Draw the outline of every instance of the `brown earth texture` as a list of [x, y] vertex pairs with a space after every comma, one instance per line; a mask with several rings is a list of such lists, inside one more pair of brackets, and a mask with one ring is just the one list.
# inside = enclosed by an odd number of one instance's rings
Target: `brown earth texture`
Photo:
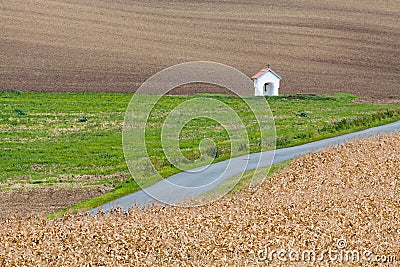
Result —
[[55, 187], [40, 187], [28, 189], [23, 189], [7, 191], [0, 191], [0, 219], [9, 218], [15, 216], [22, 218], [33, 216], [44, 216], [75, 204], [79, 202], [93, 198], [103, 194], [111, 190], [112, 189], [111, 185], [104, 185], [96, 188], [88, 189], [70, 189]]
[[289, 168], [276, 174], [256, 191], [242, 190], [206, 206], [193, 208], [165, 207], [152, 207], [145, 210], [133, 209], [128, 213], [115, 212], [91, 216], [80, 215], [49, 220], [38, 217], [26, 219], [10, 218], [0, 222], [0, 265], [5, 266], [161, 266], [366, 266], [397, 266], [400, 255], [400, 133], [389, 136], [373, 137], [367, 140], [361, 140], [334, 147], [293, 160]]
[[[142, 1], [112, 0], [37, 0], [33, 1], [17, 0], [1, 0], [0, 17], [0, 90], [43, 91], [86, 91], [109, 92], [133, 92], [149, 77], [163, 68], [179, 63], [198, 60], [219, 62], [232, 66], [250, 76], [269, 63], [273, 69], [283, 77], [281, 93], [320, 93], [347, 92], [366, 97], [364, 101], [399, 103], [400, 97], [400, 15], [400, 2], [395, 0], [339, 0], [335, 1], [287, 0], [258, 1], [240, 0], [211, 1], [175, 0], [162, 1], [158, 0]], [[174, 93], [189, 94], [209, 89], [192, 87], [186, 90], [178, 90]], [[214, 88], [212, 92], [221, 91]]]

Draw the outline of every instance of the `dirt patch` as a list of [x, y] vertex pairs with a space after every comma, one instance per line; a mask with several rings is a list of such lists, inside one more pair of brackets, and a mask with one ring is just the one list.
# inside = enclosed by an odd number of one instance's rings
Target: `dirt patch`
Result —
[[[230, 65], [251, 76], [268, 63], [283, 77], [281, 88], [281, 93], [320, 93], [347, 92], [366, 97], [374, 102], [385, 99], [400, 99], [400, 55], [398, 47], [400, 40], [398, 15], [400, 8], [399, 1], [376, 1], [366, 4], [362, 1], [351, 0], [325, 1], [312, 1], [276, 0], [267, 2], [234, 0], [226, 1], [159, 1], [92, 1], [69, 0], [28, 2], [21, 0], [2, 2], [0, 26], [3, 32], [0, 37], [1, 79], [0, 90], [47, 91], [70, 91], [133, 92], [149, 77], [163, 68], [179, 63], [196, 60], [210, 60]], [[175, 94], [190, 94], [198, 92], [226, 93], [226, 91], [195, 87], [188, 90], [175, 90]]]
[[145, 210], [133, 209], [129, 214], [109, 213], [96, 216], [76, 216], [50, 220], [36, 219], [3, 221], [0, 225], [0, 262], [4, 265], [20, 265], [27, 266], [48, 265], [79, 266], [83, 265], [112, 266], [118, 265], [129, 266], [255, 266], [307, 265], [352, 266], [381, 266], [385, 256], [385, 266], [397, 265], [393, 258], [400, 259], [400, 134], [389, 136], [373, 137], [368, 140], [358, 141], [304, 156], [294, 160], [288, 169], [275, 175], [256, 192], [243, 190], [209, 205], [195, 208], [163, 207], [152, 207]]
[[15, 216], [22, 217], [39, 216], [43, 216], [74, 204], [103, 194], [112, 189], [109, 186], [105, 185], [94, 189], [70, 189], [48, 188], [20, 189], [5, 191], [0, 191], [0, 219], [6, 219]]

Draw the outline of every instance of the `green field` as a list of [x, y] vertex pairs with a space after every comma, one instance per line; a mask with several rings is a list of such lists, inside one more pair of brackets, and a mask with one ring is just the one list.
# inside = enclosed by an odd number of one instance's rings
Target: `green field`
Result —
[[[42, 186], [61, 186], [65, 188], [92, 188], [106, 183], [116, 185], [112, 192], [77, 207], [90, 207], [116, 198], [139, 189], [130, 175], [125, 162], [122, 146], [122, 129], [125, 112], [132, 96], [128, 94], [84, 93], [40, 93], [0, 92], [0, 103], [2, 110], [0, 117], [0, 190], [9, 190]], [[287, 95], [267, 98], [275, 120], [277, 137], [276, 142], [277, 147], [287, 147], [391, 122], [400, 120], [400, 107], [395, 105], [355, 104], [351, 102], [357, 97], [347, 94], [336, 94], [332, 95]], [[249, 136], [250, 144], [246, 148], [253, 152], [259, 152], [261, 143], [253, 115], [243, 101], [234, 96], [212, 95], [197, 95], [193, 96], [164, 96], [150, 114], [146, 131], [147, 148], [154, 167], [165, 177], [179, 171], [164, 157], [160, 141], [160, 134], [163, 123], [170, 110], [189, 99], [204, 97], [216, 99], [230, 106], [243, 120]], [[187, 123], [181, 132], [179, 144], [185, 157], [189, 160], [195, 160], [200, 156], [199, 143], [204, 138], [211, 138], [219, 149], [210, 151], [210, 156], [216, 156], [216, 162], [230, 157], [230, 139], [225, 129], [215, 121], [200, 118]], [[151, 101], [152, 96], [141, 95], [140, 99], [145, 103]], [[155, 182], [155, 178], [149, 177], [149, 184]]]

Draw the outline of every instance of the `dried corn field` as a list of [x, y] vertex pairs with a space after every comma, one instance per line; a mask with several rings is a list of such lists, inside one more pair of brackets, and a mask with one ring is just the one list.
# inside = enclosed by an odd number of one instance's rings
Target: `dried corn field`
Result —
[[[378, 260], [394, 261], [394, 255], [400, 260], [400, 183], [400, 133], [389, 136], [382, 136], [346, 144], [338, 148], [331, 148], [294, 160], [289, 168], [275, 175], [256, 192], [242, 190], [211, 205], [197, 208], [154, 207], [146, 210], [133, 210], [128, 214], [103, 214], [96, 217], [84, 216], [68, 217], [52, 220], [33, 218], [27, 220], [9, 219], [0, 224], [0, 265], [104, 266], [136, 266], [140, 265], [163, 266], [215, 266], [278, 265], [283, 263], [283, 259], [271, 251], [297, 251], [300, 256], [291, 263], [303, 266], [317, 264], [373, 266], [380, 265]], [[327, 258], [330, 250], [338, 251], [348, 257]], [[357, 261], [349, 256], [349, 252], [359, 251], [362, 257]], [[314, 259], [310, 251], [315, 251], [316, 255]], [[370, 255], [369, 262], [363, 257]]]

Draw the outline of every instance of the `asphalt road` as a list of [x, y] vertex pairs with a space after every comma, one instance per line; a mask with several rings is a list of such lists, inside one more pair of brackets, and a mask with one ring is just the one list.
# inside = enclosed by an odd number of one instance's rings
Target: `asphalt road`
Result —
[[143, 206], [150, 205], [155, 203], [177, 205], [185, 199], [196, 197], [217, 187], [230, 178], [243, 172], [266, 166], [284, 161], [315, 151], [319, 151], [328, 146], [333, 146], [356, 139], [363, 138], [376, 134], [391, 133], [400, 131], [400, 121], [397, 122], [353, 133], [343, 135], [293, 147], [285, 148], [242, 156], [210, 165], [206, 168], [200, 168], [176, 174], [160, 181], [144, 189], [105, 204], [88, 212], [95, 214], [98, 212], [99, 208], [104, 211], [120, 208], [125, 211], [135, 205]]

